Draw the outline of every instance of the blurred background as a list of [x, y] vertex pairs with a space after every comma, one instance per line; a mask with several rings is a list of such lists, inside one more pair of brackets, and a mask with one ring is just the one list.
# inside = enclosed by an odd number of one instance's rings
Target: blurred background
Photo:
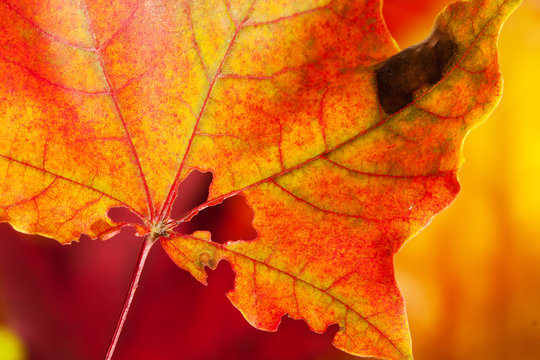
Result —
[[[418, 236], [407, 243], [396, 259], [397, 278], [406, 300], [416, 360], [500, 359], [519, 360], [540, 360], [540, 0], [526, 0], [504, 27], [500, 41], [502, 71], [505, 81], [504, 95], [500, 105], [486, 123], [471, 133], [464, 146], [466, 162], [459, 176], [463, 189], [453, 205], [435, 218], [431, 225]], [[140, 244], [128, 231], [107, 242], [83, 240], [70, 246], [62, 246], [50, 239], [18, 234], [8, 224], [0, 224], [0, 360], [86, 360], [103, 358], [127, 289]], [[247, 359], [350, 360], [356, 358], [338, 351], [330, 345], [336, 326], [321, 335], [311, 332], [303, 322], [284, 318], [278, 333], [266, 333], [253, 329], [223, 295], [232, 287], [233, 273], [225, 262], [209, 276], [209, 286], [205, 287], [171, 262], [159, 245], [151, 253], [114, 359], [175, 359], [198, 360]], [[384, 13], [390, 30], [402, 49], [421, 40], [429, 33], [435, 16], [449, 0], [385, 0]], [[224, 212], [211, 214], [220, 218], [215, 233], [234, 233], [237, 237], [248, 236], [235, 230], [243, 221], [232, 215], [243, 210], [242, 201], [228, 204]], [[202, 175], [184, 184], [184, 191], [195, 194], [209, 178]]]

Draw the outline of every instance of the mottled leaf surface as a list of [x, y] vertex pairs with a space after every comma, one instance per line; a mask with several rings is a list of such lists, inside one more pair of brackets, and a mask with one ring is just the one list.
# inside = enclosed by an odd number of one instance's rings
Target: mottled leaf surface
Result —
[[[456, 174], [461, 165], [461, 144], [468, 131], [487, 117], [500, 99], [502, 81], [498, 69], [496, 41], [502, 23], [520, 2], [513, 0], [455, 2], [439, 15], [431, 35], [423, 42], [399, 53], [383, 22], [378, 0], [264, 1], [260, 0], [136, 1], [0, 1], [0, 218], [21, 231], [46, 235], [68, 244], [82, 233], [101, 238], [111, 237], [122, 225], [109, 219], [106, 212], [113, 207], [126, 207], [143, 220], [137, 227], [140, 234], [162, 235], [162, 245], [177, 264], [205, 283], [205, 265], [214, 268], [223, 258], [230, 262], [236, 274], [235, 289], [227, 295], [250, 323], [263, 330], [275, 330], [284, 314], [306, 321], [313, 330], [321, 333], [333, 322], [340, 325], [333, 344], [349, 353], [392, 359], [412, 358], [410, 339], [402, 298], [394, 278], [393, 258], [404, 242], [428, 224], [432, 217], [451, 203], [460, 189]], [[215, 243], [205, 231], [183, 236], [172, 229], [195, 216], [201, 210], [240, 193], [253, 211], [256, 240]], [[170, 218], [179, 183], [194, 169], [214, 174], [207, 201], [178, 219]]]

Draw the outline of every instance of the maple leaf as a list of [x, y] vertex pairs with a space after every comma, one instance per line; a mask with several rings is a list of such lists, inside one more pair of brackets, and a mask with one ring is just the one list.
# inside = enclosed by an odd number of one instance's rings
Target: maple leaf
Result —
[[[517, 0], [456, 2], [441, 13], [428, 40], [399, 53], [382, 20], [379, 1], [327, 0], [298, 2], [238, 1], [121, 1], [84, 3], [56, 0], [43, 3], [0, 0], [0, 67], [3, 75], [0, 85], [2, 127], [0, 131], [0, 221], [7, 221], [20, 231], [45, 235], [67, 244], [84, 233], [94, 238], [110, 238], [126, 223], [115, 223], [106, 215], [112, 207], [125, 207], [142, 219], [135, 227], [152, 242], [158, 239], [174, 261], [204, 284], [207, 266], [214, 269], [223, 258], [230, 262], [236, 274], [235, 289], [227, 295], [253, 326], [273, 332], [284, 314], [303, 320], [317, 333], [336, 323], [341, 327], [334, 339], [335, 346], [353, 354], [393, 359], [411, 358], [410, 339], [402, 298], [394, 278], [393, 257], [404, 242], [428, 224], [432, 217], [450, 204], [460, 190], [456, 174], [461, 165], [461, 144], [468, 131], [487, 117], [500, 99], [501, 83], [497, 60], [496, 41], [501, 25], [518, 4]], [[174, 227], [195, 217], [199, 211], [241, 193], [253, 211], [256, 240], [215, 243], [205, 231], [183, 236]], [[214, 174], [207, 201], [178, 218], [170, 218], [179, 183], [194, 169]]]

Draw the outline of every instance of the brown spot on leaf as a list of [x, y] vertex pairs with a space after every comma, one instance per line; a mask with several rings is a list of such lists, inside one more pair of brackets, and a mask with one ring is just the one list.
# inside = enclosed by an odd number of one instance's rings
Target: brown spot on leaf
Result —
[[437, 27], [428, 38], [422, 42], [404, 50], [386, 60], [376, 71], [377, 84], [380, 103], [385, 113], [392, 115], [405, 107], [413, 101], [415, 92], [425, 86], [432, 86], [441, 80], [458, 48], [457, 44], [452, 36]]
[[205, 253], [200, 254], [199, 259], [200, 262], [202, 266], [207, 266], [211, 268], [211, 269], [215, 269], [217, 264], [216, 263], [215, 259], [205, 252]]

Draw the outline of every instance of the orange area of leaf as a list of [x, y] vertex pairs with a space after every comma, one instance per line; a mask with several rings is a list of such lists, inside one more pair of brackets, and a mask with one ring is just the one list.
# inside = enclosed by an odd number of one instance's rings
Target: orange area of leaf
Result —
[[[214, 244], [207, 233], [165, 238], [161, 242], [174, 261], [204, 283], [206, 266], [213, 268], [223, 259], [230, 261], [236, 273], [235, 289], [228, 296], [254, 327], [275, 331], [283, 314], [306, 321], [318, 333], [337, 322], [340, 327], [333, 344], [349, 353], [392, 359], [411, 359], [410, 338], [401, 295], [394, 279], [393, 258], [404, 242], [428, 224], [432, 217], [450, 204], [460, 190], [456, 174], [461, 165], [461, 144], [468, 131], [486, 118], [500, 99], [501, 85], [495, 44], [500, 27], [520, 1], [513, 0], [459, 2], [447, 8], [437, 19], [436, 28], [448, 46], [442, 51], [436, 36], [400, 56], [382, 20], [379, 1], [323, 0], [301, 2], [283, 1], [95, 1], [88, 5], [56, 0], [41, 4], [0, 0], [0, 72], [0, 116], [4, 122], [0, 132], [0, 218], [22, 231], [47, 235], [67, 244], [82, 233], [102, 238], [119, 228], [106, 215], [109, 208], [123, 205], [145, 220], [138, 233], [165, 229], [179, 182], [195, 169], [214, 173], [208, 201], [192, 212], [242, 192], [253, 210], [257, 240]], [[418, 65], [413, 75], [393, 83], [391, 62], [416, 56], [438, 64], [433, 70]]]

